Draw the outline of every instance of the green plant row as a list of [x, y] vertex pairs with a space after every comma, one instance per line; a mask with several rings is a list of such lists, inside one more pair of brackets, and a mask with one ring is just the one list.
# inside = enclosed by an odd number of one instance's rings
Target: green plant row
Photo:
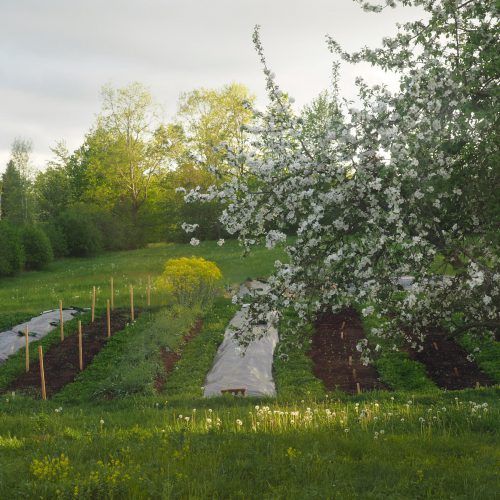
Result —
[[53, 398], [61, 402], [80, 402], [121, 397], [138, 394], [154, 394], [154, 381], [162, 369], [160, 358], [160, 348], [175, 349], [193, 322], [196, 316], [196, 312], [185, 308], [178, 308], [174, 311], [162, 309], [153, 311], [145, 310], [134, 323], [128, 325], [124, 330], [113, 335], [102, 350], [94, 357], [93, 361], [77, 378], [73, 384], [69, 384]]
[[460, 336], [458, 343], [467, 351], [474, 354], [474, 357], [476, 362], [483, 372], [490, 376], [497, 384], [500, 384], [500, 343], [492, 339], [484, 339], [480, 341], [476, 338], [466, 333], [466, 334]]
[[374, 364], [380, 374], [381, 380], [394, 390], [411, 391], [427, 391], [438, 390], [433, 381], [428, 378], [425, 367], [422, 363], [412, 360], [405, 351], [391, 351], [388, 342], [376, 337], [370, 333], [371, 329], [378, 326], [381, 320], [374, 315], [365, 317], [360, 313], [362, 319], [363, 327], [368, 339], [373, 345], [380, 344], [384, 347], [379, 356], [375, 359]]
[[223, 298], [218, 298], [204, 316], [202, 329], [183, 349], [181, 358], [167, 380], [163, 391], [168, 397], [173, 396], [188, 398], [196, 398], [201, 396], [205, 378], [212, 365], [214, 357], [220, 344], [223, 340], [226, 327], [238, 308], [228, 300]]
[[273, 364], [273, 375], [279, 401], [308, 400], [321, 399], [325, 397], [326, 392], [323, 383], [313, 375], [313, 362], [307, 354], [310, 349], [310, 342], [313, 331], [313, 326], [309, 325], [301, 332], [299, 337], [290, 338], [287, 330], [296, 325], [297, 317], [291, 312], [287, 312], [279, 326], [279, 332], [282, 339], [275, 352]]

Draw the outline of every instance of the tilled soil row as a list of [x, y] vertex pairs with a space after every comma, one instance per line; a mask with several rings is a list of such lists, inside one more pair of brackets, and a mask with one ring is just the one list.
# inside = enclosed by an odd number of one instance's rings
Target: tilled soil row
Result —
[[420, 362], [425, 365], [428, 377], [431, 378], [438, 387], [449, 390], [459, 390], [467, 388], [472, 388], [478, 385], [483, 386], [493, 385], [494, 381], [480, 370], [476, 363], [467, 359], [468, 353], [459, 345], [451, 339], [447, 338], [446, 332], [437, 330], [432, 330], [426, 336], [423, 350], [419, 352], [413, 350], [409, 351], [410, 358]]
[[[78, 334], [74, 334], [65, 338], [63, 342], [53, 345], [44, 355], [45, 380], [47, 397], [49, 398], [58, 392], [66, 385], [74, 381], [76, 377], [80, 372], [79, 361]], [[91, 323], [82, 325], [82, 340], [83, 362], [84, 368], [89, 365], [96, 354], [103, 348], [107, 341], [107, 324], [106, 313]], [[8, 391], [15, 391], [19, 390], [30, 393], [36, 397], [41, 397], [41, 389], [39, 365], [39, 360], [30, 363], [30, 370], [20, 376], [8, 387]], [[130, 321], [130, 312], [126, 310], [116, 310], [111, 313], [111, 335], [123, 330]], [[137, 308], [135, 314], [136, 319], [140, 313]]]
[[322, 380], [327, 390], [340, 390], [352, 394], [358, 392], [358, 386], [361, 391], [377, 389], [389, 389], [386, 385], [381, 382], [377, 371], [373, 365], [366, 366], [362, 364], [359, 352], [355, 349], [358, 342], [365, 337], [361, 321], [357, 313], [351, 308], [336, 314], [326, 312], [319, 316], [314, 325], [315, 329], [312, 339], [312, 347], [309, 354], [314, 364], [313, 370], [316, 377]]

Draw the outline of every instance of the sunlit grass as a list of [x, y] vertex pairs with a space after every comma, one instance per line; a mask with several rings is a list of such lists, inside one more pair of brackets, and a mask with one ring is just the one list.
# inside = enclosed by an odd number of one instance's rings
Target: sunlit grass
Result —
[[0, 497], [12, 498], [12, 492], [31, 497], [70, 498], [76, 490], [84, 497], [166, 498], [207, 497], [283, 498], [340, 497], [384, 498], [384, 492], [396, 498], [434, 497], [492, 498], [498, 485], [493, 473], [498, 453], [498, 430], [499, 414], [493, 390], [480, 390], [457, 394], [428, 395], [424, 398], [398, 395], [376, 400], [370, 394], [354, 399], [293, 402], [281, 404], [249, 399], [219, 398], [209, 400], [189, 399], [172, 402], [166, 397], [131, 399], [94, 406], [68, 407], [53, 403], [31, 403], [17, 396], [3, 396], [1, 405], [5, 415], [0, 422], [0, 458], [4, 464], [0, 470]]
[[[45, 271], [27, 272], [17, 277], [0, 279], [0, 323], [4, 322], [2, 318], [16, 312], [37, 314], [43, 310], [57, 308], [60, 300], [64, 301], [65, 306], [91, 307], [92, 286], [96, 286], [97, 306], [104, 307], [110, 293], [110, 277], [114, 278], [115, 302], [117, 306], [127, 307], [129, 302], [129, 286], [133, 284], [135, 301], [138, 306], [145, 305], [148, 276], [152, 276], [154, 285], [154, 278], [162, 273], [166, 259], [187, 256], [201, 256], [216, 263], [222, 271], [225, 285], [240, 283], [248, 277], [267, 275], [272, 271], [275, 259], [284, 257], [280, 250], [270, 250], [259, 248], [251, 255], [243, 259], [241, 255], [241, 250], [236, 241], [227, 241], [223, 247], [219, 247], [215, 242], [206, 241], [195, 247], [181, 244], [156, 244], [144, 249], [129, 251], [104, 253], [92, 259], [71, 258], [55, 261]], [[153, 305], [162, 303], [163, 298], [153, 288], [152, 295]]]

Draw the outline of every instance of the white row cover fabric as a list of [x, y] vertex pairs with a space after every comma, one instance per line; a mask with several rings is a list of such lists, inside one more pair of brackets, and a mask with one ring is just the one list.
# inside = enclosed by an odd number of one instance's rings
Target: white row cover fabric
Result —
[[[8, 357], [16, 352], [21, 348], [25, 346], [25, 329], [28, 325], [29, 337], [30, 342], [38, 340], [59, 326], [59, 309], [46, 311], [28, 321], [15, 326], [10, 330], [0, 332], [0, 363], [3, 363]], [[72, 319], [77, 315], [81, 313], [81, 310], [73, 309], [63, 309], [63, 321], [68, 321]]]
[[[277, 329], [268, 324], [253, 326], [253, 332], [257, 338], [245, 350], [240, 346], [234, 336], [236, 331], [243, 323], [247, 313], [247, 306], [236, 313], [226, 329], [224, 339], [218, 350], [212, 367], [206, 378], [204, 389], [204, 397], [219, 396], [223, 390], [245, 389], [246, 396], [276, 396], [275, 385], [272, 376], [272, 367], [274, 350], [279, 340]], [[250, 292], [258, 293], [267, 289], [269, 285], [256, 281], [246, 283], [240, 287], [239, 295], [243, 296]], [[262, 338], [257, 337], [265, 331], [268, 330]]]

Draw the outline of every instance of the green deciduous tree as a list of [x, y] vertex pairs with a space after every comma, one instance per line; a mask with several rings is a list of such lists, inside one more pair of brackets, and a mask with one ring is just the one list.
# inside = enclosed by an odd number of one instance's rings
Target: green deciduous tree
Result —
[[159, 108], [154, 102], [149, 91], [139, 83], [134, 83], [126, 87], [117, 89], [107, 86], [102, 89], [102, 110], [92, 131], [88, 134], [84, 151], [87, 164], [86, 176], [89, 183], [86, 195], [89, 199], [109, 208], [120, 205], [122, 210], [128, 210], [137, 231], [140, 211], [148, 198], [150, 190], [166, 160], [166, 151], [168, 147], [166, 129], [162, 126], [159, 116]]
[[33, 214], [32, 198], [31, 187], [31, 183], [33, 171], [33, 167], [31, 162], [32, 142], [27, 139], [17, 138], [12, 142], [11, 156], [11, 160], [19, 173], [21, 178], [21, 196], [20, 200], [24, 223], [32, 222]]
[[191, 152], [199, 165], [205, 167], [217, 167], [218, 171], [222, 171], [224, 166], [230, 168], [227, 162], [228, 148], [239, 151], [243, 150], [247, 142], [247, 135], [244, 128], [253, 120], [253, 112], [252, 108], [255, 98], [243, 84], [232, 83], [220, 89], [208, 89], [202, 88], [183, 94], [180, 100], [178, 117], [183, 125]]
[[200, 88], [184, 94], [180, 98], [178, 118], [182, 133], [179, 137], [183, 147], [178, 147], [171, 152], [177, 155], [175, 159], [176, 170], [168, 174], [164, 183], [171, 190], [167, 208], [170, 219], [175, 221], [175, 237], [183, 241], [189, 240], [192, 235], [181, 233], [181, 223], [191, 224], [195, 222], [199, 225], [196, 235], [203, 239], [212, 239], [219, 238], [225, 234], [219, 221], [219, 215], [223, 205], [215, 200], [210, 203], [201, 204], [197, 202], [186, 204], [181, 193], [171, 193], [178, 187], [193, 189], [199, 188], [203, 190], [213, 184], [220, 184], [235, 166], [233, 151], [244, 152], [249, 148], [247, 127], [251, 124], [254, 118], [253, 105], [255, 98], [243, 84], [232, 83], [219, 89], [210, 89]]
[[17, 224], [31, 222], [33, 215], [31, 185], [32, 167], [30, 157], [32, 148], [31, 141], [17, 138], [12, 142], [11, 157], [7, 165], [6, 171], [2, 177], [2, 187], [1, 214], [3, 218], [7, 218], [11, 221]]
[[51, 149], [54, 156], [48, 163], [46, 170], [37, 174], [33, 187], [33, 191], [38, 211], [38, 215], [40, 219], [45, 220], [54, 218], [69, 206], [74, 200], [68, 167], [71, 157], [63, 141], [60, 141]]

